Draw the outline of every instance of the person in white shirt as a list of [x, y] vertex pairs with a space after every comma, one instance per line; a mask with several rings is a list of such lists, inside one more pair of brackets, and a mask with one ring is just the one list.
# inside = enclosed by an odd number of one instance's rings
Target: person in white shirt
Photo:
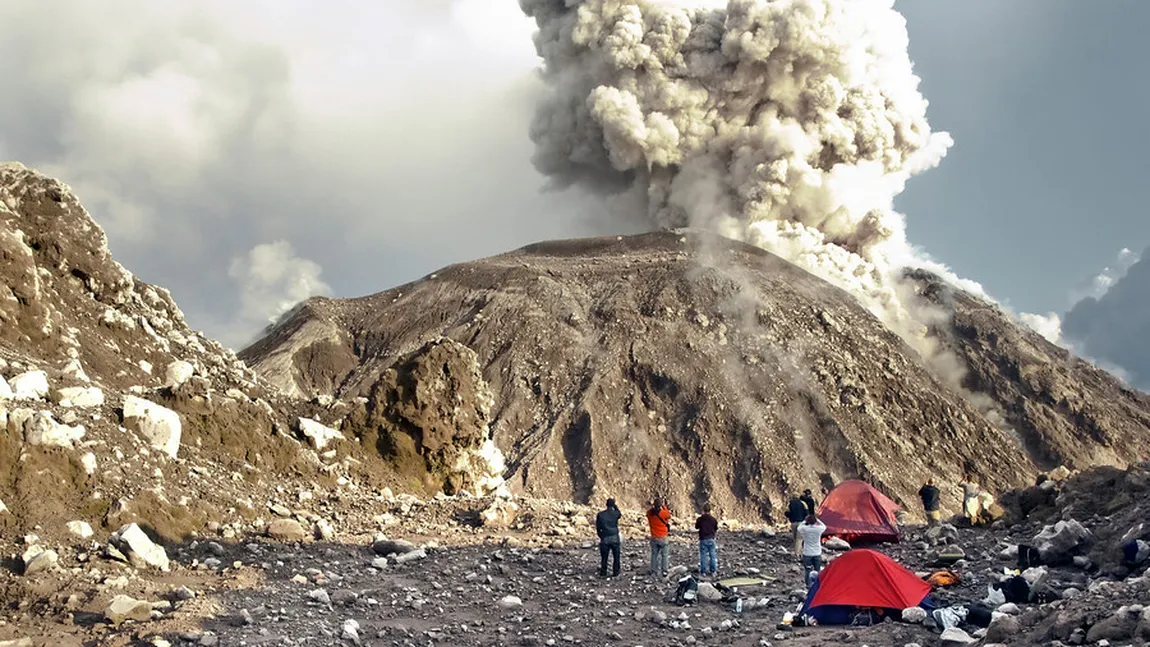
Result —
[[813, 514], [809, 514], [802, 525], [798, 526], [798, 534], [802, 541], [801, 559], [804, 570], [804, 582], [808, 588], [811, 584], [811, 575], [822, 570], [822, 553], [821, 538], [827, 526]]

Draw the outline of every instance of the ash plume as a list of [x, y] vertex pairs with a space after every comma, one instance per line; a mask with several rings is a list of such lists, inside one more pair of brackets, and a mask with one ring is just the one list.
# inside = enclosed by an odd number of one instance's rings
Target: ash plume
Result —
[[918, 257], [905, 238], [905, 222], [891, 206], [910, 176], [937, 165], [953, 142], [948, 133], [931, 131], [909, 56], [905, 19], [893, 9], [893, 0], [731, 0], [727, 3], [641, 0], [519, 0], [522, 10], [537, 22], [536, 46], [548, 91], [539, 106], [530, 134], [536, 146], [534, 165], [558, 186], [579, 185], [602, 192], [638, 192], [644, 196], [651, 226], [703, 228], [765, 248], [852, 292], [875, 314], [914, 345], [924, 328], [897, 289], [895, 271]]

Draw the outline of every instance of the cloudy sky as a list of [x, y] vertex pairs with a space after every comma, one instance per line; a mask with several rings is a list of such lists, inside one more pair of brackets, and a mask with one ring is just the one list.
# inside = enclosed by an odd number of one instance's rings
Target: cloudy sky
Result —
[[[116, 257], [145, 280], [170, 287], [192, 325], [238, 347], [283, 307], [311, 294], [361, 295], [416, 278], [449, 263], [490, 255], [541, 239], [627, 230], [587, 197], [539, 193], [542, 181], [531, 167], [527, 132], [535, 97], [533, 28], [513, 0], [328, 0], [200, 0], [193, 2], [0, 0], [0, 159], [16, 159], [67, 180], [107, 231]], [[1150, 139], [1144, 120], [1150, 106], [1150, 83], [1143, 72], [1139, 27], [1150, 22], [1150, 4], [1139, 0], [899, 0], [896, 6], [907, 17], [911, 48], [935, 129], [951, 131], [957, 143], [940, 167], [914, 179], [896, 205], [907, 214], [911, 240], [1018, 311], [1063, 313], [1125, 246], [1137, 252], [1150, 244], [1150, 220], [1144, 212], [1150, 187], [1141, 176]]]

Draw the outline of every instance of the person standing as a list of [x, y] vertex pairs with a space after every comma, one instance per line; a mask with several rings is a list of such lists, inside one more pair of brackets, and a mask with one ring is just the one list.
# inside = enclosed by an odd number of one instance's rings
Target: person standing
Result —
[[822, 567], [822, 546], [821, 541], [822, 535], [826, 528], [825, 524], [812, 513], [806, 519], [804, 523], [797, 529], [802, 542], [801, 561], [804, 571], [804, 582], [809, 589], [811, 583], [811, 574], [820, 572]]
[[608, 556], [612, 556], [612, 577], [619, 576], [621, 569], [621, 537], [618, 524], [621, 517], [621, 513], [613, 498], [607, 498], [605, 509], [598, 513], [596, 519], [596, 530], [600, 543], [599, 547], [601, 559], [600, 568], [600, 577], [607, 577]]
[[919, 495], [922, 501], [928, 526], [932, 526], [938, 524], [940, 520], [940, 490], [935, 486], [933, 478], [930, 478], [919, 491]]
[[703, 513], [697, 518], [695, 527], [698, 531], [699, 543], [699, 573], [703, 576], [716, 576], [718, 566], [716, 537], [718, 528], [718, 521], [711, 513], [711, 507], [709, 503], [703, 505]]
[[805, 489], [800, 499], [807, 509], [807, 513], [804, 516], [816, 514], [816, 503], [813, 497], [811, 489]]
[[809, 514], [806, 504], [802, 502], [798, 496], [792, 496], [787, 509], [786, 518], [790, 521], [795, 555], [801, 555], [802, 542], [798, 532], [800, 526]]
[[647, 511], [647, 518], [649, 526], [651, 551], [650, 558], [650, 571], [652, 575], [666, 576], [669, 569], [668, 538], [672, 516], [659, 497], [653, 501], [652, 507]]
[[981, 504], [980, 495], [982, 492], [980, 487], [973, 481], [973, 476], [967, 473], [960, 485], [963, 495], [963, 510], [964, 514], [971, 526], [977, 525], [981, 515]]

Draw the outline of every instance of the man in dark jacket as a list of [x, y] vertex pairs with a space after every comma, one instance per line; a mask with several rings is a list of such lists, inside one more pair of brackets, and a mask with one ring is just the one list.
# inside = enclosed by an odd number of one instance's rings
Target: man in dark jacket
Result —
[[612, 577], [617, 577], [621, 570], [620, 556], [621, 546], [621, 538], [618, 524], [621, 517], [621, 513], [613, 497], [606, 500], [606, 507], [596, 515], [596, 529], [600, 542], [599, 546], [601, 558], [600, 577], [607, 577], [607, 571], [608, 555], [613, 556], [613, 566]]
[[718, 559], [716, 537], [719, 523], [711, 513], [711, 506], [708, 502], [703, 508], [703, 514], [698, 517], [695, 526], [698, 531], [700, 560], [699, 565], [699, 572], [701, 576], [715, 576], [717, 572]]
[[934, 484], [932, 477], [919, 491], [919, 495], [922, 501], [928, 525], [932, 526], [936, 524], [940, 521], [940, 491]]
[[807, 508], [807, 514], [803, 517], [816, 514], [816, 503], [813, 497], [811, 489], [805, 489], [800, 499]]
[[796, 555], [801, 554], [802, 540], [798, 532], [798, 528], [805, 520], [809, 514], [806, 504], [797, 496], [792, 496], [786, 514], [786, 518], [790, 521], [794, 545], [794, 550]]

